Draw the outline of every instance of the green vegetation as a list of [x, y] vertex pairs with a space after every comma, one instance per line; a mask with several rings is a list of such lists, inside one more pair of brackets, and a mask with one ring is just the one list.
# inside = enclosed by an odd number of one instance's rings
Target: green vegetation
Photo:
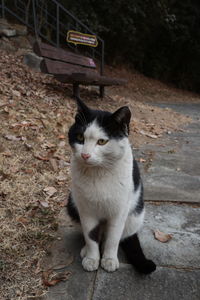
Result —
[[103, 0], [99, 1], [89, 0], [75, 0], [62, 0], [61, 2], [72, 12], [97, 33], [105, 40], [106, 48], [106, 60], [110, 63], [117, 63], [121, 62], [133, 66], [141, 72], [148, 76], [161, 79], [172, 83], [179, 87], [199, 92], [200, 88], [200, 4], [199, 0], [162, 0], [158, 1], [152, 0]]

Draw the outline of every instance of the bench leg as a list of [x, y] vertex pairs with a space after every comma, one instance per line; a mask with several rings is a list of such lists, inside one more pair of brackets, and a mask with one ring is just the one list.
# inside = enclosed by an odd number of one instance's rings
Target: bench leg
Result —
[[79, 84], [73, 84], [73, 97], [78, 97], [79, 99], [80, 95], [80, 91]]
[[105, 95], [105, 87], [104, 86], [100, 86], [99, 89], [100, 92], [100, 96], [102, 99]]

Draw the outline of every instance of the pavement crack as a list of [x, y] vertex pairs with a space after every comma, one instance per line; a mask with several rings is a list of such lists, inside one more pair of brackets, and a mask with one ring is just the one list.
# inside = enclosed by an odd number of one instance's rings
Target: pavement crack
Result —
[[89, 293], [88, 300], [92, 300], [94, 295], [95, 289], [96, 281], [98, 274], [99, 270], [98, 269], [95, 273], [95, 275], [92, 283], [92, 287], [89, 291]]
[[159, 265], [159, 267], [167, 268], [172, 269], [187, 271], [199, 271], [200, 269], [200, 267], [187, 267], [181, 266], [167, 265]]
[[160, 200], [149, 200], [145, 199], [145, 201], [146, 203], [159, 206], [160, 205], [180, 205], [187, 206], [195, 208], [200, 208], [200, 203], [192, 202], [182, 201], [178, 201], [164, 200], [158, 201]]

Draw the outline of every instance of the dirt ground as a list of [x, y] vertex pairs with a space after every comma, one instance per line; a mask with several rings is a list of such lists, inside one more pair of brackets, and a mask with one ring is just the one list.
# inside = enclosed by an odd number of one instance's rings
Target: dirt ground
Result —
[[[51, 76], [37, 73], [22, 64], [22, 57], [0, 51], [0, 201], [0, 225], [1, 229], [0, 238], [0, 299], [33, 299], [43, 293], [49, 284], [54, 284], [60, 280], [48, 282], [44, 278], [44, 270], [41, 263], [43, 257], [48, 254], [49, 248], [56, 235], [56, 231], [58, 227], [58, 215], [62, 207], [66, 205], [67, 194], [70, 187], [70, 149], [66, 138], [69, 127], [72, 123], [76, 110], [75, 102], [71, 97], [72, 89], [70, 85], [59, 84]], [[103, 100], [99, 98], [95, 90], [89, 87], [81, 89], [81, 96], [90, 107], [114, 111], [120, 106], [128, 105], [132, 111], [131, 132], [130, 138], [134, 147], [138, 147], [143, 143], [152, 143], [165, 133], [177, 130], [182, 130], [183, 125], [191, 121], [189, 117], [178, 114], [169, 109], [160, 109], [146, 103], [167, 102], [200, 101], [200, 96], [174, 89], [154, 80], [145, 77], [139, 74], [122, 69], [117, 70], [109, 68], [108, 72], [116, 76], [128, 78], [130, 83], [124, 87], [110, 87], [107, 95]]]
[[127, 79], [129, 83], [128, 84], [125, 89], [121, 86], [122, 87], [112, 87], [114, 94], [117, 94], [123, 97], [127, 97], [131, 96], [135, 101], [150, 103], [177, 103], [186, 102], [195, 103], [199, 103], [200, 99], [199, 94], [176, 88], [176, 87], [168, 85], [160, 81], [155, 79], [149, 78], [141, 74], [136, 71], [130, 70], [128, 68], [122, 67], [115, 68], [106, 66], [106, 73], [116, 77], [123, 78]]

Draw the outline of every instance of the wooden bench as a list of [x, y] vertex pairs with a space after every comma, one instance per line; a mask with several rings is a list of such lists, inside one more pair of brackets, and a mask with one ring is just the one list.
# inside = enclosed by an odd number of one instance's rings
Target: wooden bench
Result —
[[80, 92], [79, 85], [95, 85], [100, 87], [100, 96], [103, 97], [104, 95], [104, 87], [114, 85], [124, 85], [127, 81], [123, 79], [112, 78], [105, 76], [100, 75], [95, 64], [94, 60], [88, 57], [48, 45], [48, 44], [36, 42], [33, 47], [34, 51], [38, 56], [43, 57], [40, 66], [41, 72], [51, 74], [59, 81], [65, 83], [69, 83], [73, 84], [73, 96], [79, 96]]

